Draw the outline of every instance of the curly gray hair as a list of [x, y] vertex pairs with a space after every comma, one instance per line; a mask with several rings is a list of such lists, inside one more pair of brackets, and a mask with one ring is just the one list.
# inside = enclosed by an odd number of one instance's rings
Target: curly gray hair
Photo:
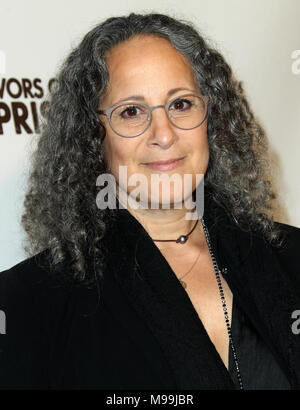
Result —
[[30, 255], [45, 249], [51, 250], [53, 268], [57, 267], [70, 257], [72, 268], [72, 281], [89, 284], [103, 275], [105, 244], [102, 239], [110, 222], [111, 213], [106, 210], [99, 210], [96, 205], [97, 188], [95, 182], [98, 175], [109, 170], [103, 156], [102, 140], [105, 135], [105, 129], [96, 111], [109, 82], [109, 75], [105, 60], [106, 53], [116, 45], [136, 35], [155, 35], [167, 39], [175, 49], [187, 58], [194, 70], [201, 92], [210, 98], [207, 129], [210, 153], [210, 158], [204, 184], [212, 188], [213, 200], [227, 210], [235, 222], [243, 229], [260, 231], [269, 242], [276, 242], [280, 237], [279, 228], [268, 214], [271, 208], [270, 202], [276, 197], [266, 173], [268, 163], [264, 154], [267, 150], [267, 140], [261, 127], [255, 119], [243, 92], [241, 84], [235, 80], [231, 69], [219, 52], [210, 47], [191, 24], [160, 14], [132, 15], [110, 18], [92, 29], [66, 59], [57, 78], [59, 84], [52, 92], [38, 146], [33, 158], [32, 171], [24, 203], [25, 207], [22, 223], [27, 235], [28, 242], [25, 248]]

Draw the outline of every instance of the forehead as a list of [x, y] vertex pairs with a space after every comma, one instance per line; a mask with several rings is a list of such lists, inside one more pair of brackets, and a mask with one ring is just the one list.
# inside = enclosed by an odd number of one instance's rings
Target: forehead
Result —
[[181, 53], [177, 51], [167, 39], [152, 35], [140, 35], [129, 39], [117, 45], [108, 52], [105, 57], [108, 68], [111, 74], [116, 70], [124, 68], [124, 66], [133, 68], [142, 65], [144, 62], [150, 65], [158, 63], [163, 66], [169, 63], [178, 65], [183, 69], [192, 72], [194, 72], [188, 61]]
[[136, 36], [117, 45], [105, 57], [109, 73], [109, 85], [106, 94], [114, 98], [123, 97], [122, 93], [145, 94], [163, 92], [167, 93], [168, 89], [183, 87], [192, 87], [197, 88], [194, 72], [188, 60], [172, 46], [170, 42], [166, 39], [151, 35], [145, 36]]

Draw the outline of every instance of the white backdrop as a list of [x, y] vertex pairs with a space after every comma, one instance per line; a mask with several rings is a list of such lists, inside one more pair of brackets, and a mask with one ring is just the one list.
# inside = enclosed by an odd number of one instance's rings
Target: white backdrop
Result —
[[83, 1], [65, 0], [42, 1], [38, 0], [1, 0], [0, 7], [0, 161], [0, 271], [9, 267], [26, 258], [22, 245], [22, 232], [19, 224], [27, 172], [29, 154], [34, 147], [35, 141], [34, 133], [36, 118], [41, 102], [46, 96], [49, 79], [53, 78], [62, 59], [90, 28], [110, 16], [126, 14], [133, 11], [140, 12], [156, 11], [166, 13], [178, 18], [185, 18], [193, 22], [200, 30], [226, 57], [237, 77], [242, 80], [252, 107], [267, 132], [272, 155], [277, 167], [275, 174], [284, 211], [278, 214], [277, 220], [300, 227], [300, 184], [299, 180], [300, 124], [300, 0], [172, 0], [128, 0], [124, 2], [120, 0], [87, 0]]

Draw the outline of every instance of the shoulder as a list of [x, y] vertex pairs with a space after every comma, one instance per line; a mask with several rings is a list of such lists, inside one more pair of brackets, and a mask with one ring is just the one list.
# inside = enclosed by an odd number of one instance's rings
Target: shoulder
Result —
[[7, 270], [0, 272], [0, 311], [5, 313], [7, 320], [7, 330], [14, 328], [18, 332], [24, 327], [24, 323], [28, 323], [28, 327], [34, 326], [34, 332], [38, 329], [48, 327], [47, 333], [52, 328], [59, 326], [60, 320], [69, 313], [79, 315], [83, 312], [96, 309], [98, 301], [98, 287], [94, 284], [87, 286], [81, 283], [76, 283], [73, 277], [70, 264], [67, 260], [63, 263], [59, 269], [53, 269], [51, 262], [51, 252], [47, 249], [31, 257], [24, 260]]
[[47, 262], [49, 255], [49, 251], [45, 250], [36, 255], [35, 255], [20, 262], [8, 269], [0, 272], [0, 280], [2, 285], [13, 283], [19, 283], [19, 285], [23, 284], [25, 286], [35, 282], [35, 280], [39, 280], [45, 274], [47, 266]]
[[15, 303], [21, 302], [25, 298], [35, 299], [39, 295], [41, 301], [45, 295], [45, 292], [56, 289], [65, 290], [66, 286], [59, 285], [59, 275], [53, 272], [50, 267], [50, 254], [49, 250], [44, 250], [38, 254], [24, 260], [10, 268], [0, 273], [0, 308], [5, 304], [14, 302]]
[[298, 288], [300, 291], [300, 271], [299, 262], [300, 240], [300, 228], [290, 225], [276, 222], [277, 228], [280, 228], [284, 234], [284, 240], [281, 246], [272, 250], [276, 254], [277, 258], [283, 270], [288, 273], [292, 278], [295, 281], [293, 282], [298, 284]]
[[257, 261], [265, 265], [270, 272], [281, 272], [283, 278], [287, 284], [290, 279], [295, 291], [300, 293], [300, 273], [299, 262], [300, 240], [300, 228], [285, 223], [275, 222], [275, 228], [281, 230], [281, 242], [278, 244], [268, 242], [261, 233], [255, 233], [251, 235], [240, 232], [239, 241], [241, 247], [247, 248], [247, 253], [251, 255], [253, 263], [258, 263]]
[[29, 388], [33, 386], [46, 389], [48, 381], [48, 358], [52, 339], [54, 335], [63, 330], [59, 325], [62, 316], [69, 299], [67, 286], [59, 285], [50, 268], [48, 251], [44, 251], [31, 257], [0, 273], [0, 310], [2, 314], [0, 341], [0, 388]]
[[275, 229], [280, 231], [280, 235], [281, 243], [270, 243], [264, 236], [260, 231], [252, 231], [251, 233], [236, 229], [235, 230], [238, 234], [239, 238], [245, 238], [249, 244], [255, 245], [262, 248], [262, 250], [268, 251], [268, 250], [272, 249], [272, 251], [281, 255], [289, 254], [299, 248], [300, 244], [300, 228], [295, 226], [283, 223], [278, 222], [274, 222]]
[[288, 232], [296, 238], [297, 237], [299, 241], [300, 239], [300, 228], [295, 226], [283, 223], [275, 222], [276, 225], [287, 232]]
[[2, 305], [14, 294], [24, 295], [24, 293], [28, 293], [35, 283], [38, 283], [45, 276], [45, 272], [39, 266], [38, 260], [45, 259], [45, 252], [34, 256], [24, 260], [10, 268], [0, 273], [0, 305]]
[[6, 338], [16, 344], [21, 343], [24, 338], [39, 337], [37, 333], [43, 331], [42, 327], [53, 326], [63, 311], [70, 298], [71, 292], [71, 287], [59, 282], [59, 273], [55, 273], [50, 269], [49, 260], [49, 252], [46, 250], [17, 264], [9, 269], [0, 273], [0, 310], [5, 317], [6, 323]]
[[293, 253], [300, 249], [300, 228], [299, 228], [295, 226], [283, 223], [277, 222], [275, 222], [275, 227], [279, 229], [282, 232], [283, 236], [283, 241], [281, 246], [276, 247], [278, 255], [290, 255], [294, 254], [295, 257], [297, 255]]

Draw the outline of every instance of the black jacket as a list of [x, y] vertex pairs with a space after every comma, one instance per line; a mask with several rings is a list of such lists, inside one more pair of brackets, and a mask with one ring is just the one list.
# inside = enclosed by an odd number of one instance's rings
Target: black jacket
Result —
[[[227, 370], [210, 340], [187, 294], [180, 284], [170, 267], [144, 229], [128, 211], [123, 209], [118, 211], [117, 221], [110, 229], [106, 239], [109, 252], [107, 268], [100, 286], [100, 300], [96, 288], [89, 289], [58, 283], [47, 267], [47, 250], [27, 260], [0, 274], [0, 309], [6, 314], [6, 334], [0, 335], [0, 388], [38, 388], [161, 389], [235, 389]], [[292, 312], [300, 309], [300, 271], [298, 258], [300, 249], [300, 229], [283, 224], [278, 224], [287, 234], [285, 247], [279, 250], [268, 245], [260, 235], [246, 233], [236, 227], [223, 209], [206, 199], [204, 217], [209, 230], [214, 251], [220, 268], [227, 267], [226, 279], [238, 303], [275, 357], [294, 389], [300, 389], [300, 335], [292, 333]]]

